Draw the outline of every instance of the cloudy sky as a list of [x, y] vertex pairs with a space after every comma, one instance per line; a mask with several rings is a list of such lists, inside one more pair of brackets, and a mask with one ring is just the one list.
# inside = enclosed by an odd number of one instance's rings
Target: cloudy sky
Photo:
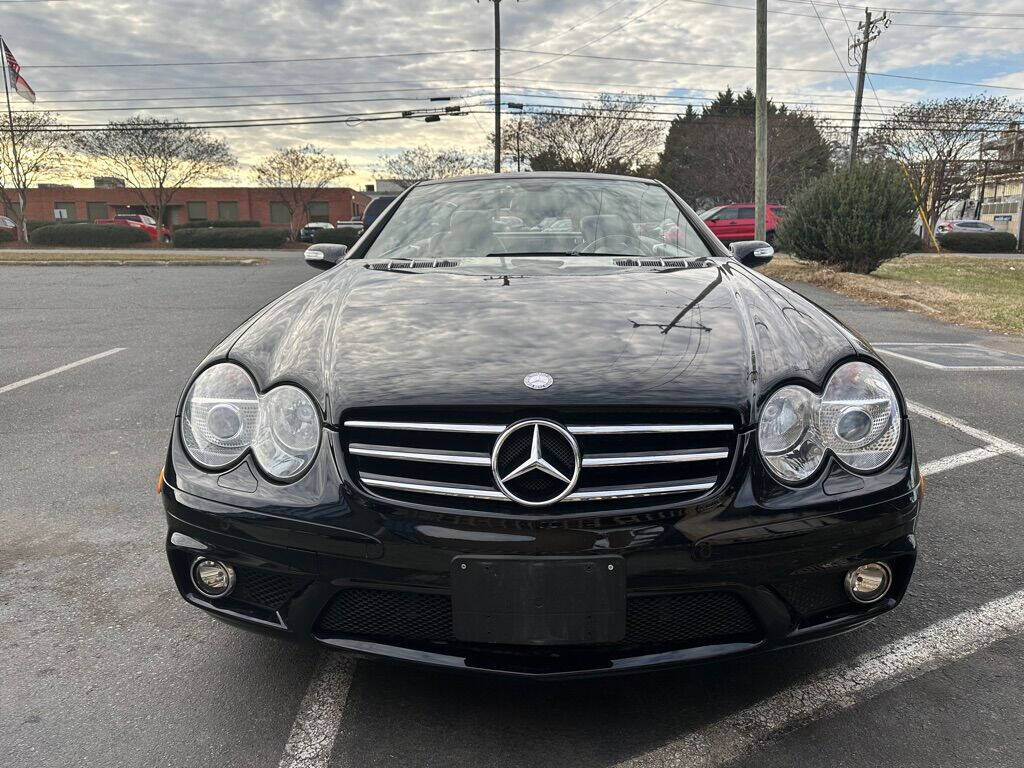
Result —
[[[57, 109], [66, 123], [101, 123], [137, 112], [192, 121], [273, 120], [364, 115], [362, 123], [218, 128], [243, 162], [230, 181], [250, 182], [248, 164], [277, 147], [314, 142], [347, 159], [356, 171], [349, 184], [370, 182], [381, 156], [420, 144], [482, 150], [492, 123], [493, 9], [488, 0], [211, 0], [164, 0], [156, 3], [77, 0], [26, 2], [0, 0], [0, 29], [39, 96], [35, 106], [16, 100], [15, 109]], [[698, 105], [728, 84], [739, 91], [754, 83], [754, 0], [502, 0], [504, 97], [539, 106], [579, 105], [603, 91], [641, 92], [655, 96], [666, 121], [688, 103]], [[901, 102], [982, 92], [1024, 99], [1024, 0], [899, 0], [890, 25], [872, 47], [868, 66], [876, 95], [866, 92], [865, 124]], [[769, 96], [848, 125], [852, 98], [846, 47], [864, 8], [848, 0], [769, 0]], [[419, 119], [369, 120], [443, 105], [459, 104], [469, 114], [428, 124]]]

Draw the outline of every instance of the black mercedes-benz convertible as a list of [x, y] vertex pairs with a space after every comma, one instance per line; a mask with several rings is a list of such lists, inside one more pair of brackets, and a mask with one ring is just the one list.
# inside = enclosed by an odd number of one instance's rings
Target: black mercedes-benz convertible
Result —
[[723, 246], [684, 202], [661, 183], [635, 178], [581, 174], [528, 173], [423, 182], [401, 194], [352, 247], [318, 243], [305, 253], [308, 263], [326, 270], [263, 308], [210, 352], [183, 389], [159, 486], [169, 528], [166, 543], [172, 574], [183, 599], [225, 621], [354, 653], [512, 675], [559, 677], [637, 670], [789, 645], [849, 630], [895, 607], [907, 589], [916, 558], [915, 525], [923, 490], [902, 395], [891, 374], [867, 342], [807, 299], [750, 268], [772, 257], [768, 244], [752, 241]]

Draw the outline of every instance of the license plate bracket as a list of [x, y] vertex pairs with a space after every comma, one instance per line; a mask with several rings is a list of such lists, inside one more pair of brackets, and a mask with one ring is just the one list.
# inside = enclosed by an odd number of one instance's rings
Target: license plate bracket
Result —
[[510, 556], [464, 556], [453, 559], [451, 569], [453, 628], [456, 639], [465, 642], [529, 645], [569, 645], [621, 642], [625, 634], [625, 567], [623, 558], [617, 556], [529, 558]]

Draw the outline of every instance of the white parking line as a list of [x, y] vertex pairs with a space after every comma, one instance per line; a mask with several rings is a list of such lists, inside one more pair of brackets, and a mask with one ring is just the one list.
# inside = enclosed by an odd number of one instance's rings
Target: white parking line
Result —
[[[936, 667], [957, 660], [1011, 634], [1024, 631], [1024, 590], [1012, 595], [948, 619], [823, 674], [802, 685], [776, 694], [751, 708], [674, 743], [622, 765], [691, 768], [717, 766], [736, 757], [759, 742], [798, 725], [850, 707], [863, 700]], [[324, 652], [303, 697], [278, 768], [326, 768], [340, 729], [356, 661], [338, 653]], [[920, 468], [926, 476], [1005, 453], [1024, 454], [1024, 448], [920, 404], [907, 401], [910, 412], [936, 421], [987, 443], [982, 447], [927, 463]]]
[[772, 738], [825, 716], [838, 713], [935, 669], [962, 659], [998, 641], [1024, 632], [1024, 589], [1010, 595], [948, 618], [814, 677], [804, 683], [771, 696], [755, 705], [659, 749], [620, 764], [620, 768], [711, 768], [731, 761]]
[[918, 403], [907, 401], [907, 406], [910, 412], [933, 420], [939, 423], [962, 432], [986, 444], [1000, 453], [1012, 453], [1024, 457], [1024, 447], [1018, 444], [999, 437], [979, 428], [973, 427], [958, 419]]
[[2, 394], [57, 374], [120, 352], [126, 349], [118, 347], [76, 361], [44, 372], [0, 387], [0, 394]]
[[323, 652], [309, 684], [295, 720], [279, 764], [279, 768], [327, 768], [339, 730], [351, 683], [355, 660], [335, 652]]
[[996, 446], [984, 446], [982, 447], [928, 462], [920, 467], [921, 473], [926, 476], [932, 476], [941, 472], [968, 464], [998, 456], [1004, 453]]

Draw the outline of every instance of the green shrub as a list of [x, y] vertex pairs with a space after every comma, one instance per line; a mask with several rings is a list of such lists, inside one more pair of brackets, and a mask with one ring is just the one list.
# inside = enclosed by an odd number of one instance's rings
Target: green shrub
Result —
[[872, 272], [885, 262], [917, 247], [917, 238], [912, 232], [916, 209], [913, 197], [906, 180], [898, 170], [879, 164], [859, 166], [820, 177], [807, 185], [787, 208], [786, 215], [776, 234], [779, 249], [801, 259], [822, 263], [837, 270], [864, 274]]
[[360, 235], [361, 229], [356, 227], [343, 227], [324, 229], [320, 229], [314, 234], [314, 243], [332, 243], [343, 244], [351, 247], [358, 239]]
[[12, 231], [7, 229], [0, 229], [0, 243], [5, 242], [11, 242], [16, 240], [17, 238], [16, 234]]
[[174, 230], [173, 243], [175, 247], [188, 248], [235, 248], [244, 249], [279, 248], [287, 240], [289, 233], [287, 229], [279, 228], [270, 228], [241, 227], [237, 228], [190, 228]]
[[261, 223], [256, 220], [194, 220], [173, 225], [172, 230], [187, 229], [218, 228], [249, 228], [260, 227]]
[[144, 230], [127, 226], [83, 224], [66, 224], [62, 223], [39, 227], [30, 234], [30, 243], [38, 245], [77, 246], [86, 247], [125, 247], [151, 242], [151, 238]]
[[938, 236], [939, 243], [942, 249], [956, 252], [979, 253], [998, 253], [1015, 252], [1017, 245], [1016, 237], [1012, 233], [1006, 232], [987, 233], [973, 232], [954, 232], [946, 232]]
[[29, 233], [30, 234], [37, 229], [46, 226], [51, 226], [57, 224], [79, 224], [92, 223], [84, 220], [78, 220], [62, 219], [60, 220], [30, 220], [26, 221], [26, 226]]

